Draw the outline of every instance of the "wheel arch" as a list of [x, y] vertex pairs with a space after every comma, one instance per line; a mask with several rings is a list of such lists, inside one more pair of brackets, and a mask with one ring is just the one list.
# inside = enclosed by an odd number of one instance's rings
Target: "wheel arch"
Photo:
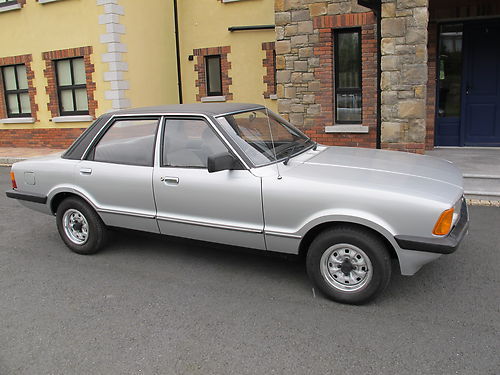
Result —
[[363, 224], [353, 222], [345, 221], [328, 221], [316, 225], [308, 230], [301, 240], [299, 247], [299, 256], [305, 257], [313, 240], [321, 233], [326, 230], [342, 226], [348, 226], [359, 230], [363, 230], [371, 233], [378, 237], [386, 246], [389, 252], [391, 257], [399, 261], [399, 259], [396, 250], [390, 240], [383, 234], [375, 229]]
[[82, 200], [88, 204], [97, 212], [96, 208], [95, 207], [92, 203], [92, 202], [83, 195], [78, 193], [73, 190], [71, 191], [60, 191], [55, 194], [50, 199], [49, 205], [51, 213], [54, 215], [56, 214], [58, 207], [61, 203], [63, 201], [67, 198], [72, 197], [78, 198]]

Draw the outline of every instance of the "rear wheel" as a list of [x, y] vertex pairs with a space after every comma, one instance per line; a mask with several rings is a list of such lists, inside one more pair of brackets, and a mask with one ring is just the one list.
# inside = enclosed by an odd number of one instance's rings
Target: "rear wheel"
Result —
[[61, 202], [57, 209], [56, 220], [59, 234], [66, 245], [75, 253], [87, 255], [96, 253], [105, 245], [107, 238], [107, 229], [105, 225], [92, 207], [82, 200], [75, 197], [70, 197]]
[[310, 278], [325, 295], [334, 301], [351, 304], [361, 304], [367, 302], [383, 291], [389, 283], [391, 274], [391, 263], [389, 254], [385, 245], [377, 236], [365, 230], [355, 228], [348, 226], [343, 226], [327, 230], [319, 234], [311, 244], [307, 256], [307, 270]]

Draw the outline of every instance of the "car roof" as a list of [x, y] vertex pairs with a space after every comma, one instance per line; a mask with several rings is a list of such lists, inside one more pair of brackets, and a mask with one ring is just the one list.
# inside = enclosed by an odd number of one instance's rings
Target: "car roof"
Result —
[[190, 114], [202, 114], [211, 116], [215, 116], [235, 112], [264, 108], [263, 105], [247, 103], [195, 103], [191, 104], [178, 104], [149, 107], [136, 108], [116, 111], [114, 112], [109, 112], [109, 116], [118, 115], [122, 115], [161, 114], [175, 113]]
[[83, 155], [90, 143], [99, 132], [106, 124], [111, 117], [118, 115], [163, 115], [174, 114], [193, 115], [197, 114], [200, 115], [214, 116], [243, 111], [247, 111], [266, 108], [262, 105], [245, 103], [196, 103], [192, 104], [179, 104], [137, 108], [121, 110], [112, 112], [108, 112], [102, 115], [88, 128], [81, 134], [63, 155], [63, 158], [72, 159], [80, 159]]

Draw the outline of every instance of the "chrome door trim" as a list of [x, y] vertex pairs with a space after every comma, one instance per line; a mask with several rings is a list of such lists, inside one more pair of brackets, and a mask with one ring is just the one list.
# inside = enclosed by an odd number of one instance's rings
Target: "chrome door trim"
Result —
[[160, 216], [156, 216], [157, 220], [178, 223], [183, 224], [194, 225], [213, 228], [220, 229], [230, 230], [243, 232], [263, 234], [263, 230], [243, 227], [228, 225], [210, 223], [183, 219], [168, 217]]
[[133, 212], [116, 210], [108, 209], [97, 208], [96, 211], [100, 213], [114, 214], [128, 216], [144, 218], [153, 219], [155, 218], [155, 215], [148, 214], [136, 213]]
[[290, 238], [296, 239], [300, 239], [302, 238], [301, 236], [287, 233], [270, 231], [264, 231], [264, 234], [267, 235], [279, 237]]

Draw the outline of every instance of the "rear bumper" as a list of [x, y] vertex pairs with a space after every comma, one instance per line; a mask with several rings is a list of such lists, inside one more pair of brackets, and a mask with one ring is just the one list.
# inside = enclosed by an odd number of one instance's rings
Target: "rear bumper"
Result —
[[450, 233], [446, 237], [432, 238], [428, 238], [413, 236], [405, 236], [399, 235], [395, 236], [395, 240], [402, 249], [441, 254], [449, 254], [456, 251], [464, 237], [467, 233], [469, 225], [469, 218], [467, 206], [464, 199], [462, 206], [460, 219]]
[[10, 191], [6, 191], [6, 196], [10, 198], [36, 203], [45, 204], [47, 201], [47, 196], [37, 194], [33, 193], [29, 193], [15, 190], [8, 190]]

